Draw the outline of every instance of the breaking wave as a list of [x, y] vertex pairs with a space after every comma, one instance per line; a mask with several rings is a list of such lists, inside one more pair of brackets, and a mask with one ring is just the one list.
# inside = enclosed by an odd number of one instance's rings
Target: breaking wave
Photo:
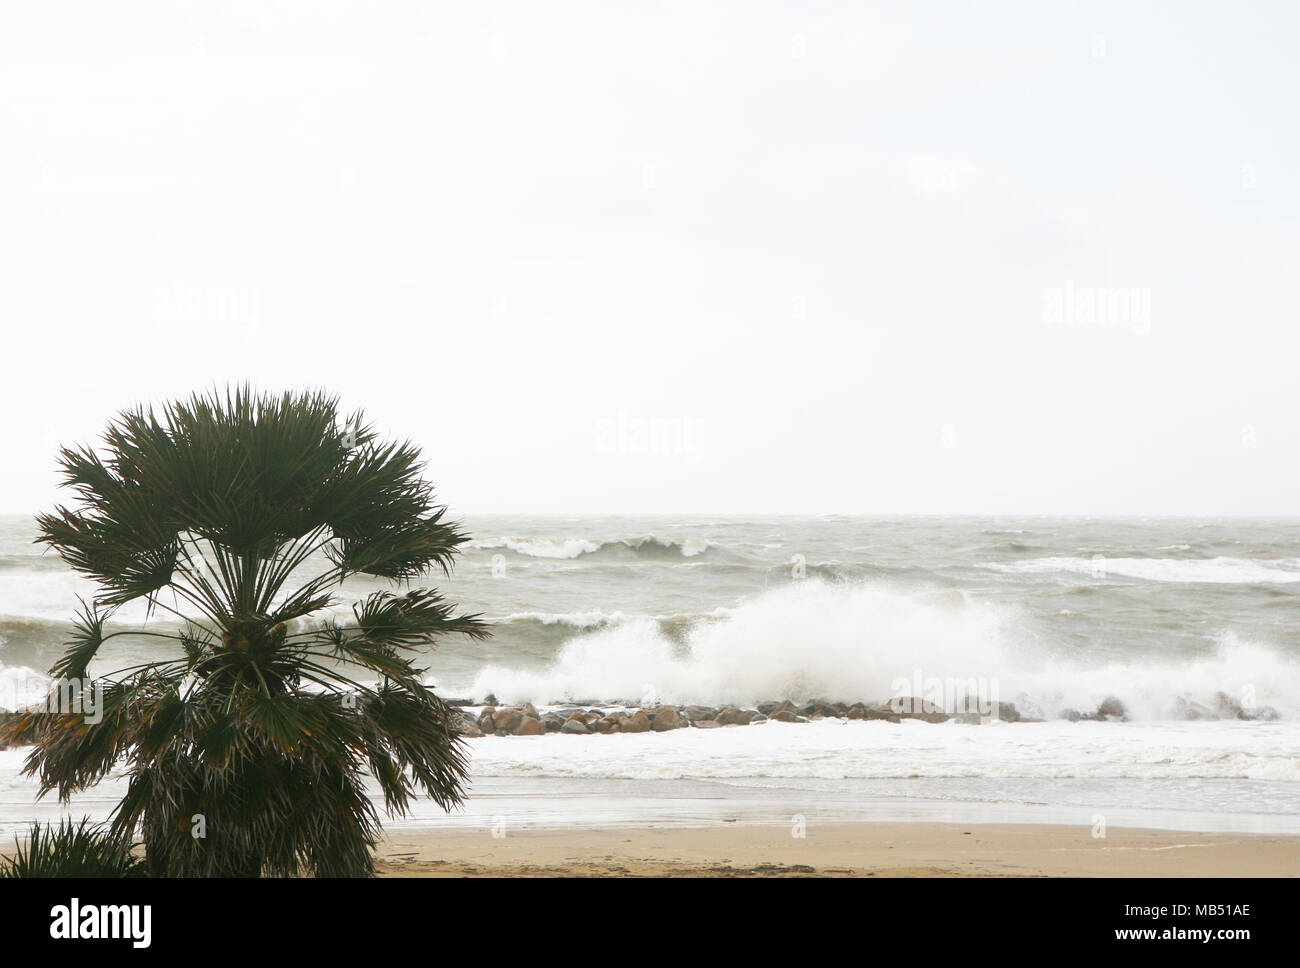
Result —
[[471, 542], [467, 547], [477, 550], [493, 550], [504, 549], [520, 555], [539, 558], [570, 559], [588, 555], [617, 555], [628, 557], [670, 559], [675, 558], [691, 558], [704, 554], [716, 546], [709, 542], [698, 539], [673, 540], [647, 535], [641, 537], [617, 540], [597, 541], [582, 538], [534, 537], [501, 537]]
[[536, 670], [489, 665], [464, 689], [472, 696], [493, 693], [504, 701], [546, 703], [595, 697], [604, 700], [651, 696], [666, 702], [751, 704], [767, 699], [882, 700], [897, 693], [899, 680], [931, 679], [980, 680], [994, 684], [1000, 700], [1016, 702], [1027, 715], [1054, 717], [1068, 709], [1093, 710], [1105, 697], [1118, 697], [1134, 719], [1176, 719], [1184, 702], [1213, 704], [1215, 693], [1246, 697], [1289, 718], [1300, 713], [1300, 663], [1267, 644], [1246, 641], [1226, 632], [1214, 648], [1198, 658], [1137, 650], [1099, 662], [1097, 656], [1063, 658], [1038, 641], [1018, 608], [970, 599], [958, 592], [905, 593], [879, 584], [829, 583], [810, 579], [766, 592], [709, 622], [697, 622], [674, 637], [654, 618], [631, 618], [570, 638], [549, 665]]
[[1300, 558], [1263, 559], [1220, 557], [1197, 559], [1147, 558], [1125, 557], [1110, 558], [1098, 555], [1094, 557], [1077, 557], [1055, 556], [1015, 562], [987, 563], [984, 568], [1010, 574], [1075, 574], [1099, 579], [1114, 576], [1169, 583], [1257, 584], [1300, 582]]

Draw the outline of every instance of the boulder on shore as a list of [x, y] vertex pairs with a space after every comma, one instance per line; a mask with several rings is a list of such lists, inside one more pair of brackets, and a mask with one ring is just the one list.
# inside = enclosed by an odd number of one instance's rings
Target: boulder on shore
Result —
[[799, 715], [806, 717], [816, 717], [820, 718], [835, 717], [842, 715], [835, 705], [823, 700], [813, 700], [798, 709]]
[[[457, 729], [461, 736], [472, 738], [478, 738], [483, 736], [484, 732], [475, 720], [469, 716], [463, 715], [457, 717], [456, 725]], [[4, 748], [1, 744], [0, 748]]]
[[655, 731], [666, 731], [681, 728], [686, 725], [685, 719], [675, 707], [666, 706], [659, 708], [651, 718], [651, 728]]
[[992, 718], [1006, 722], [1017, 722], [1021, 721], [1021, 715], [1013, 703], [1009, 703], [996, 702], [990, 704], [992, 708], [990, 714]]
[[621, 727], [621, 720], [615, 716], [607, 716], [596, 721], [592, 726], [595, 732], [603, 734], [608, 734], [620, 731]]
[[571, 734], [588, 734], [592, 732], [591, 728], [580, 719], [575, 717], [566, 721], [560, 729], [560, 733]]
[[546, 732], [546, 728], [540, 719], [530, 716], [524, 716], [514, 730], [514, 735], [525, 736], [542, 735]]
[[510, 708], [502, 708], [495, 711], [493, 718], [497, 732], [503, 731], [514, 734], [525, 717], [521, 710]]
[[1253, 718], [1243, 707], [1240, 703], [1222, 691], [1217, 691], [1214, 696], [1215, 704], [1215, 710], [1219, 718], [1247, 720]]
[[649, 731], [652, 727], [652, 723], [650, 718], [644, 710], [639, 709], [622, 722], [620, 726], [620, 732], [627, 733], [639, 733]]
[[938, 723], [948, 721], [951, 717], [939, 704], [917, 697], [895, 697], [879, 708], [884, 715], [870, 718], [889, 718], [889, 713], [902, 719], [916, 719], [930, 723]]
[[1123, 704], [1117, 697], [1109, 696], [1104, 699], [1098, 707], [1097, 714], [1102, 717], [1109, 718], [1114, 718], [1122, 720], [1126, 718], [1126, 712]]
[[792, 723], [808, 723], [808, 719], [799, 715], [792, 710], [784, 709], [778, 709], [771, 714], [769, 718], [774, 721]]
[[717, 723], [722, 726], [737, 725], [749, 725], [757, 715], [755, 711], [741, 709], [734, 707], [727, 707], [718, 712], [715, 718]]

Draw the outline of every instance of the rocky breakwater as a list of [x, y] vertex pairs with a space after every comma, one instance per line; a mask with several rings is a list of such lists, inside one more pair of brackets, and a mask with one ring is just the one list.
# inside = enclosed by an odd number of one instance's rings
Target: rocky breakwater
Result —
[[[537, 736], [552, 733], [575, 735], [664, 732], [681, 729], [708, 729], [756, 725], [769, 722], [804, 723], [824, 719], [897, 722], [910, 719], [931, 723], [955, 722], [974, 726], [991, 722], [1028, 723], [1044, 721], [1021, 713], [1013, 702], [990, 703], [973, 712], [960, 709], [948, 710], [928, 700], [914, 697], [899, 697], [883, 701], [845, 703], [819, 699], [800, 703], [787, 699], [762, 702], [753, 707], [730, 706], [601, 704], [588, 702], [550, 707], [540, 712], [533, 704], [500, 705], [490, 695], [476, 715], [463, 707], [458, 722], [464, 736]], [[1181, 719], [1278, 719], [1277, 712], [1268, 707], [1249, 709], [1220, 692], [1211, 705], [1181, 700], [1175, 713]], [[1086, 712], [1065, 708], [1058, 718], [1069, 721], [1120, 722], [1129, 719], [1123, 702], [1110, 696]], [[452, 700], [453, 704], [467, 708], [477, 705], [469, 700]]]
[[623, 704], [607, 707], [589, 703], [559, 706], [540, 713], [532, 703], [515, 706], [485, 704], [476, 715], [466, 710], [459, 713], [462, 733], [470, 737], [543, 735], [550, 732], [574, 735], [662, 732], [680, 729], [709, 729], [762, 724], [767, 722], [804, 723], [819, 719], [880, 720], [896, 723], [908, 718], [934, 723], [956, 718], [975, 723], [996, 717], [1009, 721], [1022, 720], [1012, 703], [999, 704], [986, 716], [964, 713], [953, 715], [929, 702], [911, 698], [881, 702], [857, 702], [852, 704], [819, 700], [799, 704], [790, 699], [763, 702], [754, 707], [687, 705], [659, 705], [639, 707]]

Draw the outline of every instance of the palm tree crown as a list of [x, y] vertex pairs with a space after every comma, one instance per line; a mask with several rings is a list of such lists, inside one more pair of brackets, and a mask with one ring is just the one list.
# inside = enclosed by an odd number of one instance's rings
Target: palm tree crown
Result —
[[[99, 588], [82, 608], [65, 652], [51, 674], [81, 681], [103, 646], [116, 635], [148, 635], [175, 640], [177, 656], [120, 670], [107, 684], [101, 723], [71, 713], [28, 713], [10, 727], [16, 737], [36, 743], [26, 769], [65, 800], [125, 763], [129, 785], [110, 827], [121, 838], [141, 833], [153, 875], [370, 875], [380, 819], [364, 787], [368, 776], [378, 785], [388, 814], [404, 813], [421, 790], [446, 809], [460, 803], [468, 766], [452, 710], [424, 684], [417, 653], [445, 634], [486, 635], [478, 616], [459, 614], [433, 590], [374, 591], [355, 603], [346, 622], [329, 611], [344, 580], [354, 574], [407, 582], [436, 570], [447, 574], [464, 533], [444, 520], [413, 444], [381, 441], [358, 413], [341, 423], [336, 398], [320, 393], [263, 395], [241, 388], [123, 413], [108, 426], [102, 450], [63, 448], [59, 458], [64, 481], [78, 501], [39, 517], [40, 538]], [[110, 626], [115, 611], [137, 599], [166, 621], [143, 629]]]

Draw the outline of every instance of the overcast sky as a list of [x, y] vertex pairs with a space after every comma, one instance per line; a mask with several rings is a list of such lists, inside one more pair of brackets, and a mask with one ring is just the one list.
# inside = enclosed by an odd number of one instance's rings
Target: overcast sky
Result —
[[237, 379], [268, 388], [329, 387], [383, 428], [423, 444], [442, 498], [459, 511], [1291, 514], [1300, 510], [1300, 122], [1300, 14], [1293, 3], [465, 3], [73, 3], [5, 4], [0, 15], [0, 324], [3, 328], [5, 437], [0, 511], [31, 512], [55, 501], [54, 443], [91, 439], [117, 409]]

